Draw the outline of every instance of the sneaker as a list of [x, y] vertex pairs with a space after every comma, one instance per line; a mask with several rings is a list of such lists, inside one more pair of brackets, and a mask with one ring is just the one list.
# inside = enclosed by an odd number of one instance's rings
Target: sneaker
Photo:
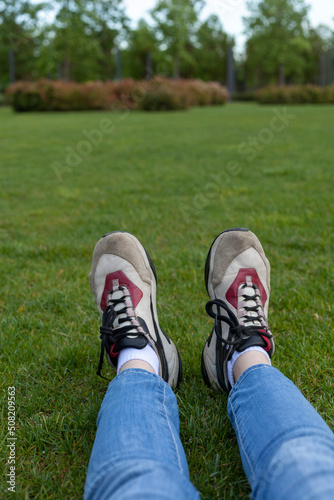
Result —
[[210, 300], [206, 306], [206, 311], [215, 321], [213, 330], [203, 349], [202, 358], [202, 372], [205, 383], [210, 387], [219, 388], [228, 392], [232, 389], [228, 379], [227, 364], [235, 351], [241, 352], [251, 346], [260, 346], [271, 356], [274, 351], [274, 341], [267, 322], [270, 287], [270, 264], [258, 239], [250, 230], [242, 228], [227, 230], [218, 235], [211, 247], [205, 264], [205, 281]]
[[180, 357], [175, 345], [161, 329], [158, 320], [156, 304], [156, 290], [157, 284], [155, 268], [147, 252], [137, 238], [127, 232], [112, 232], [103, 236], [96, 245], [93, 255], [90, 277], [90, 284], [96, 304], [102, 318], [100, 362], [97, 373], [100, 377], [105, 351], [107, 360], [113, 368], [117, 370], [117, 359], [121, 350], [130, 347], [142, 350], [148, 344], [155, 350], [160, 362], [160, 376], [174, 388], [178, 386], [181, 380], [182, 368]]

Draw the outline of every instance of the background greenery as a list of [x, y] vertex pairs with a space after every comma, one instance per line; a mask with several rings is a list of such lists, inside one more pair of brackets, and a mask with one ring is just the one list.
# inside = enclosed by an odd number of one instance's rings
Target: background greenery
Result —
[[[10, 51], [15, 58], [15, 69], [16, 79], [32, 80], [40, 78], [62, 79], [78, 81], [107, 80], [117, 77], [140, 79], [158, 74], [168, 77], [200, 78], [206, 81], [212, 80], [227, 84], [227, 57], [228, 47], [234, 47], [234, 39], [228, 35], [228, 25], [224, 25], [224, 10], [228, 12], [238, 7], [232, 2], [217, 2], [217, 15], [212, 15], [206, 19], [202, 15], [205, 0], [157, 0], [148, 21], [141, 19], [134, 28], [130, 24], [122, 0], [52, 0], [46, 1], [0, 0], [0, 85], [6, 87], [10, 80], [8, 60]], [[237, 90], [241, 91], [275, 83], [311, 83], [324, 85], [333, 83], [333, 31], [327, 26], [311, 26], [309, 19], [309, 5], [303, 0], [258, 0], [248, 2], [248, 14], [244, 21], [247, 39], [244, 53], [236, 58], [236, 72]]]
[[[95, 243], [106, 232], [118, 229], [132, 232], [141, 240], [153, 258], [158, 274], [158, 308], [161, 325], [177, 344], [184, 363], [184, 380], [177, 393], [181, 420], [181, 433], [187, 456], [192, 480], [205, 499], [224, 498], [248, 498], [249, 490], [242, 468], [235, 437], [226, 413], [227, 397], [206, 389], [200, 371], [201, 350], [213, 326], [204, 309], [207, 299], [203, 275], [205, 259], [212, 241], [219, 232], [229, 227], [246, 226], [259, 235], [272, 266], [272, 290], [269, 316], [277, 347], [273, 363], [294, 381], [329, 424], [334, 428], [333, 387], [333, 134], [334, 118], [332, 106], [289, 107], [290, 124], [264, 144], [263, 139], [275, 113], [284, 112], [283, 108], [260, 107], [255, 104], [233, 104], [222, 108], [207, 108], [169, 114], [117, 113], [15, 114], [8, 109], [0, 109], [1, 165], [0, 175], [2, 190], [0, 202], [1, 284], [0, 311], [1, 380], [2, 398], [7, 398], [7, 387], [15, 385], [17, 404], [17, 498], [78, 498], [82, 496], [86, 470], [95, 434], [96, 417], [108, 383], [95, 376], [99, 353], [99, 319], [88, 284], [91, 258]], [[52, 164], [66, 161], [66, 146], [76, 149], [83, 138], [82, 131], [97, 128], [104, 117], [112, 120], [116, 128], [78, 164], [57, 177]], [[5, 449], [6, 425], [1, 425], [2, 463], [6, 463]], [[6, 405], [1, 404], [2, 423], [7, 421]], [[5, 495], [6, 483], [1, 475], [1, 496]], [[257, 147], [248, 145], [256, 139]]]

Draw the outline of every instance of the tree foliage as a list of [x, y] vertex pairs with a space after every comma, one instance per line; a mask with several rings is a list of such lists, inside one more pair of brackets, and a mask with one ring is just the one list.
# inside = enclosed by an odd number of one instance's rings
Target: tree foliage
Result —
[[331, 49], [334, 46], [333, 33], [327, 26], [321, 25], [316, 28], [311, 28], [308, 37], [311, 47], [311, 52], [309, 52], [304, 55], [305, 63], [305, 69], [304, 80], [311, 83], [317, 84], [321, 83], [321, 62], [322, 58], [327, 58], [327, 72], [331, 71], [329, 67], [330, 64], [333, 70], [333, 53]]
[[309, 7], [305, 5], [304, 0], [261, 0], [257, 2], [248, 2], [247, 6], [250, 13], [249, 17], [244, 19], [248, 36], [247, 47], [247, 60], [248, 68], [253, 75], [254, 83], [261, 84], [269, 78], [281, 84], [285, 83], [286, 77], [291, 80], [302, 78], [305, 67], [305, 56], [311, 52], [311, 45], [307, 35], [309, 28], [308, 13]]
[[38, 44], [38, 30], [36, 29], [38, 14], [47, 7], [45, 2], [41, 2], [33, 5], [28, 1], [16, 0], [0, 0], [0, 66], [1, 78], [0, 83], [4, 84], [9, 81], [9, 71], [8, 62], [10, 50], [15, 56], [15, 71], [17, 79], [23, 79], [29, 76], [33, 71], [36, 60], [35, 51]]
[[[128, 38], [128, 47], [123, 53], [123, 58], [125, 61], [125, 71], [126, 75], [138, 80], [146, 78], [150, 72], [156, 74], [160, 59], [160, 53], [154, 29], [142, 18], [138, 23], [137, 28], [130, 32]], [[150, 57], [151, 59], [151, 68], [147, 68]]]
[[175, 79], [180, 78], [180, 69], [183, 63], [193, 65], [194, 61], [191, 48], [192, 50], [199, 24], [199, 14], [204, 5], [203, 0], [159, 0], [156, 6], [151, 12], [158, 38], [162, 46], [165, 46], [168, 52], [172, 55], [174, 63], [173, 75]]
[[103, 0], [95, 1], [73, 0], [57, 0], [58, 11], [55, 17], [55, 21], [49, 37], [50, 42], [46, 52], [53, 54], [53, 67], [56, 62], [60, 74], [67, 80], [73, 79], [77, 81], [99, 79], [111, 79], [114, 75], [114, 60], [112, 52], [116, 39], [126, 28], [127, 19], [121, 6], [121, 0], [107, 1]]
[[[202, 15], [204, 0], [157, 0], [149, 20], [140, 20], [136, 27], [131, 29], [121, 0], [52, 0], [48, 1], [0, 0], [0, 85], [5, 88], [9, 82], [9, 54], [15, 57], [16, 80], [35, 80], [41, 77], [79, 81], [108, 80], [116, 77], [116, 52], [119, 48], [122, 53], [123, 76], [143, 80], [149, 73], [171, 77], [196, 78], [226, 83], [227, 65], [227, 47], [234, 44], [224, 30], [218, 16], [212, 15], [205, 20]], [[245, 54], [236, 58], [236, 76], [239, 89], [255, 88], [272, 83], [322, 83], [331, 79], [334, 72], [333, 32], [326, 26], [310, 27], [308, 16], [309, 9], [303, 0], [255, 0], [248, 2], [249, 15], [245, 19], [247, 40]]]
[[219, 19], [216, 15], [212, 15], [200, 25], [197, 34], [197, 41], [194, 53], [196, 61], [196, 69], [193, 76], [206, 80], [225, 82], [226, 81], [227, 55], [227, 48], [232, 42], [224, 31], [221, 23]]

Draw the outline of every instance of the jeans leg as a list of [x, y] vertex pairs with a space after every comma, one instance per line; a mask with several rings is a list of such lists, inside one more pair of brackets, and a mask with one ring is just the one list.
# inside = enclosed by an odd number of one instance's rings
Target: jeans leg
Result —
[[156, 375], [140, 369], [130, 369], [122, 372], [110, 383], [97, 420], [97, 432], [89, 464], [85, 488], [85, 499], [107, 500], [111, 499], [124, 500], [156, 499], [169, 500], [198, 499], [199, 495], [189, 479], [188, 465], [179, 435], [179, 420], [177, 402], [174, 394], [169, 385]]
[[276, 369], [268, 365], [256, 365], [245, 371], [234, 386], [229, 396], [228, 405], [229, 416], [236, 433], [244, 468], [252, 489], [252, 498], [260, 500], [300, 500], [334, 500], [334, 434], [328, 426], [295, 385]]

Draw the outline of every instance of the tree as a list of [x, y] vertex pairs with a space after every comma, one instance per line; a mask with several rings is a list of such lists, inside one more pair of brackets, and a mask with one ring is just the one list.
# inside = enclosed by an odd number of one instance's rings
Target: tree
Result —
[[277, 82], [283, 86], [287, 79], [291, 81], [298, 81], [302, 79], [305, 66], [305, 54], [310, 54], [311, 46], [307, 36], [309, 26], [308, 15], [309, 7], [305, 5], [304, 0], [261, 0], [256, 3], [248, 2], [247, 6], [251, 14], [244, 21], [249, 37], [247, 41], [247, 70], [253, 74], [253, 81], [255, 85]]
[[122, 0], [94, 0], [90, 1], [78, 0], [57, 0], [57, 9], [54, 24], [48, 28], [41, 52], [40, 62], [47, 70], [47, 74], [57, 74], [67, 80], [84, 81], [98, 79], [104, 80], [113, 78], [115, 73], [115, 64], [113, 50], [116, 39], [123, 35], [126, 29], [126, 17], [121, 6]]
[[195, 61], [192, 54], [191, 54], [196, 34], [199, 24], [199, 14], [204, 5], [203, 0], [159, 0], [157, 5], [151, 12], [154, 21], [158, 39], [160, 42], [161, 47], [166, 47], [167, 51], [173, 56], [173, 75], [175, 79], [179, 78], [182, 72], [181, 67], [183, 63], [195, 65]]
[[45, 6], [45, 2], [41, 2], [33, 5], [28, 1], [16, 0], [0, 0], [0, 61], [1, 83], [5, 85], [9, 83], [9, 67], [8, 63], [10, 51], [15, 62], [16, 79], [24, 79], [31, 78], [34, 72], [36, 59], [35, 55], [37, 35], [38, 31], [37, 24], [38, 15]]
[[137, 28], [130, 32], [128, 38], [128, 47], [124, 54], [125, 62], [125, 72], [133, 78], [139, 80], [144, 79], [147, 75], [147, 65], [149, 54], [153, 61], [153, 70], [159, 59], [160, 52], [159, 51], [154, 30], [148, 24], [143, 18], [138, 23]]
[[211, 15], [201, 24], [198, 30], [196, 47], [194, 54], [196, 61], [196, 68], [193, 76], [208, 81], [218, 81], [222, 83], [226, 83], [227, 53], [227, 47], [230, 42], [227, 35], [223, 30], [222, 24], [216, 15]]
[[110, 79], [114, 73], [115, 67], [115, 59], [111, 57], [112, 49], [129, 35], [129, 31], [128, 18], [125, 14], [122, 4], [124, 0], [94, 0], [85, 2], [87, 13], [91, 22], [92, 30], [100, 48], [101, 57], [98, 60], [100, 68], [100, 78], [103, 80]]
[[333, 45], [333, 34], [329, 27], [320, 24], [317, 28], [311, 28], [308, 37], [311, 47], [311, 52], [306, 59], [305, 80], [309, 83], [313, 83], [317, 84], [326, 82], [326, 62], [328, 62], [327, 74], [330, 72], [333, 62], [329, 60], [329, 57], [326, 57]]
[[61, 73], [65, 80], [70, 80], [83, 81], [89, 79], [96, 79], [98, 75], [98, 60], [102, 55], [99, 45], [94, 35], [90, 20], [88, 18], [85, 2], [81, 0], [58, 0], [59, 10], [55, 18], [54, 33], [51, 48], [54, 52], [61, 68]]

